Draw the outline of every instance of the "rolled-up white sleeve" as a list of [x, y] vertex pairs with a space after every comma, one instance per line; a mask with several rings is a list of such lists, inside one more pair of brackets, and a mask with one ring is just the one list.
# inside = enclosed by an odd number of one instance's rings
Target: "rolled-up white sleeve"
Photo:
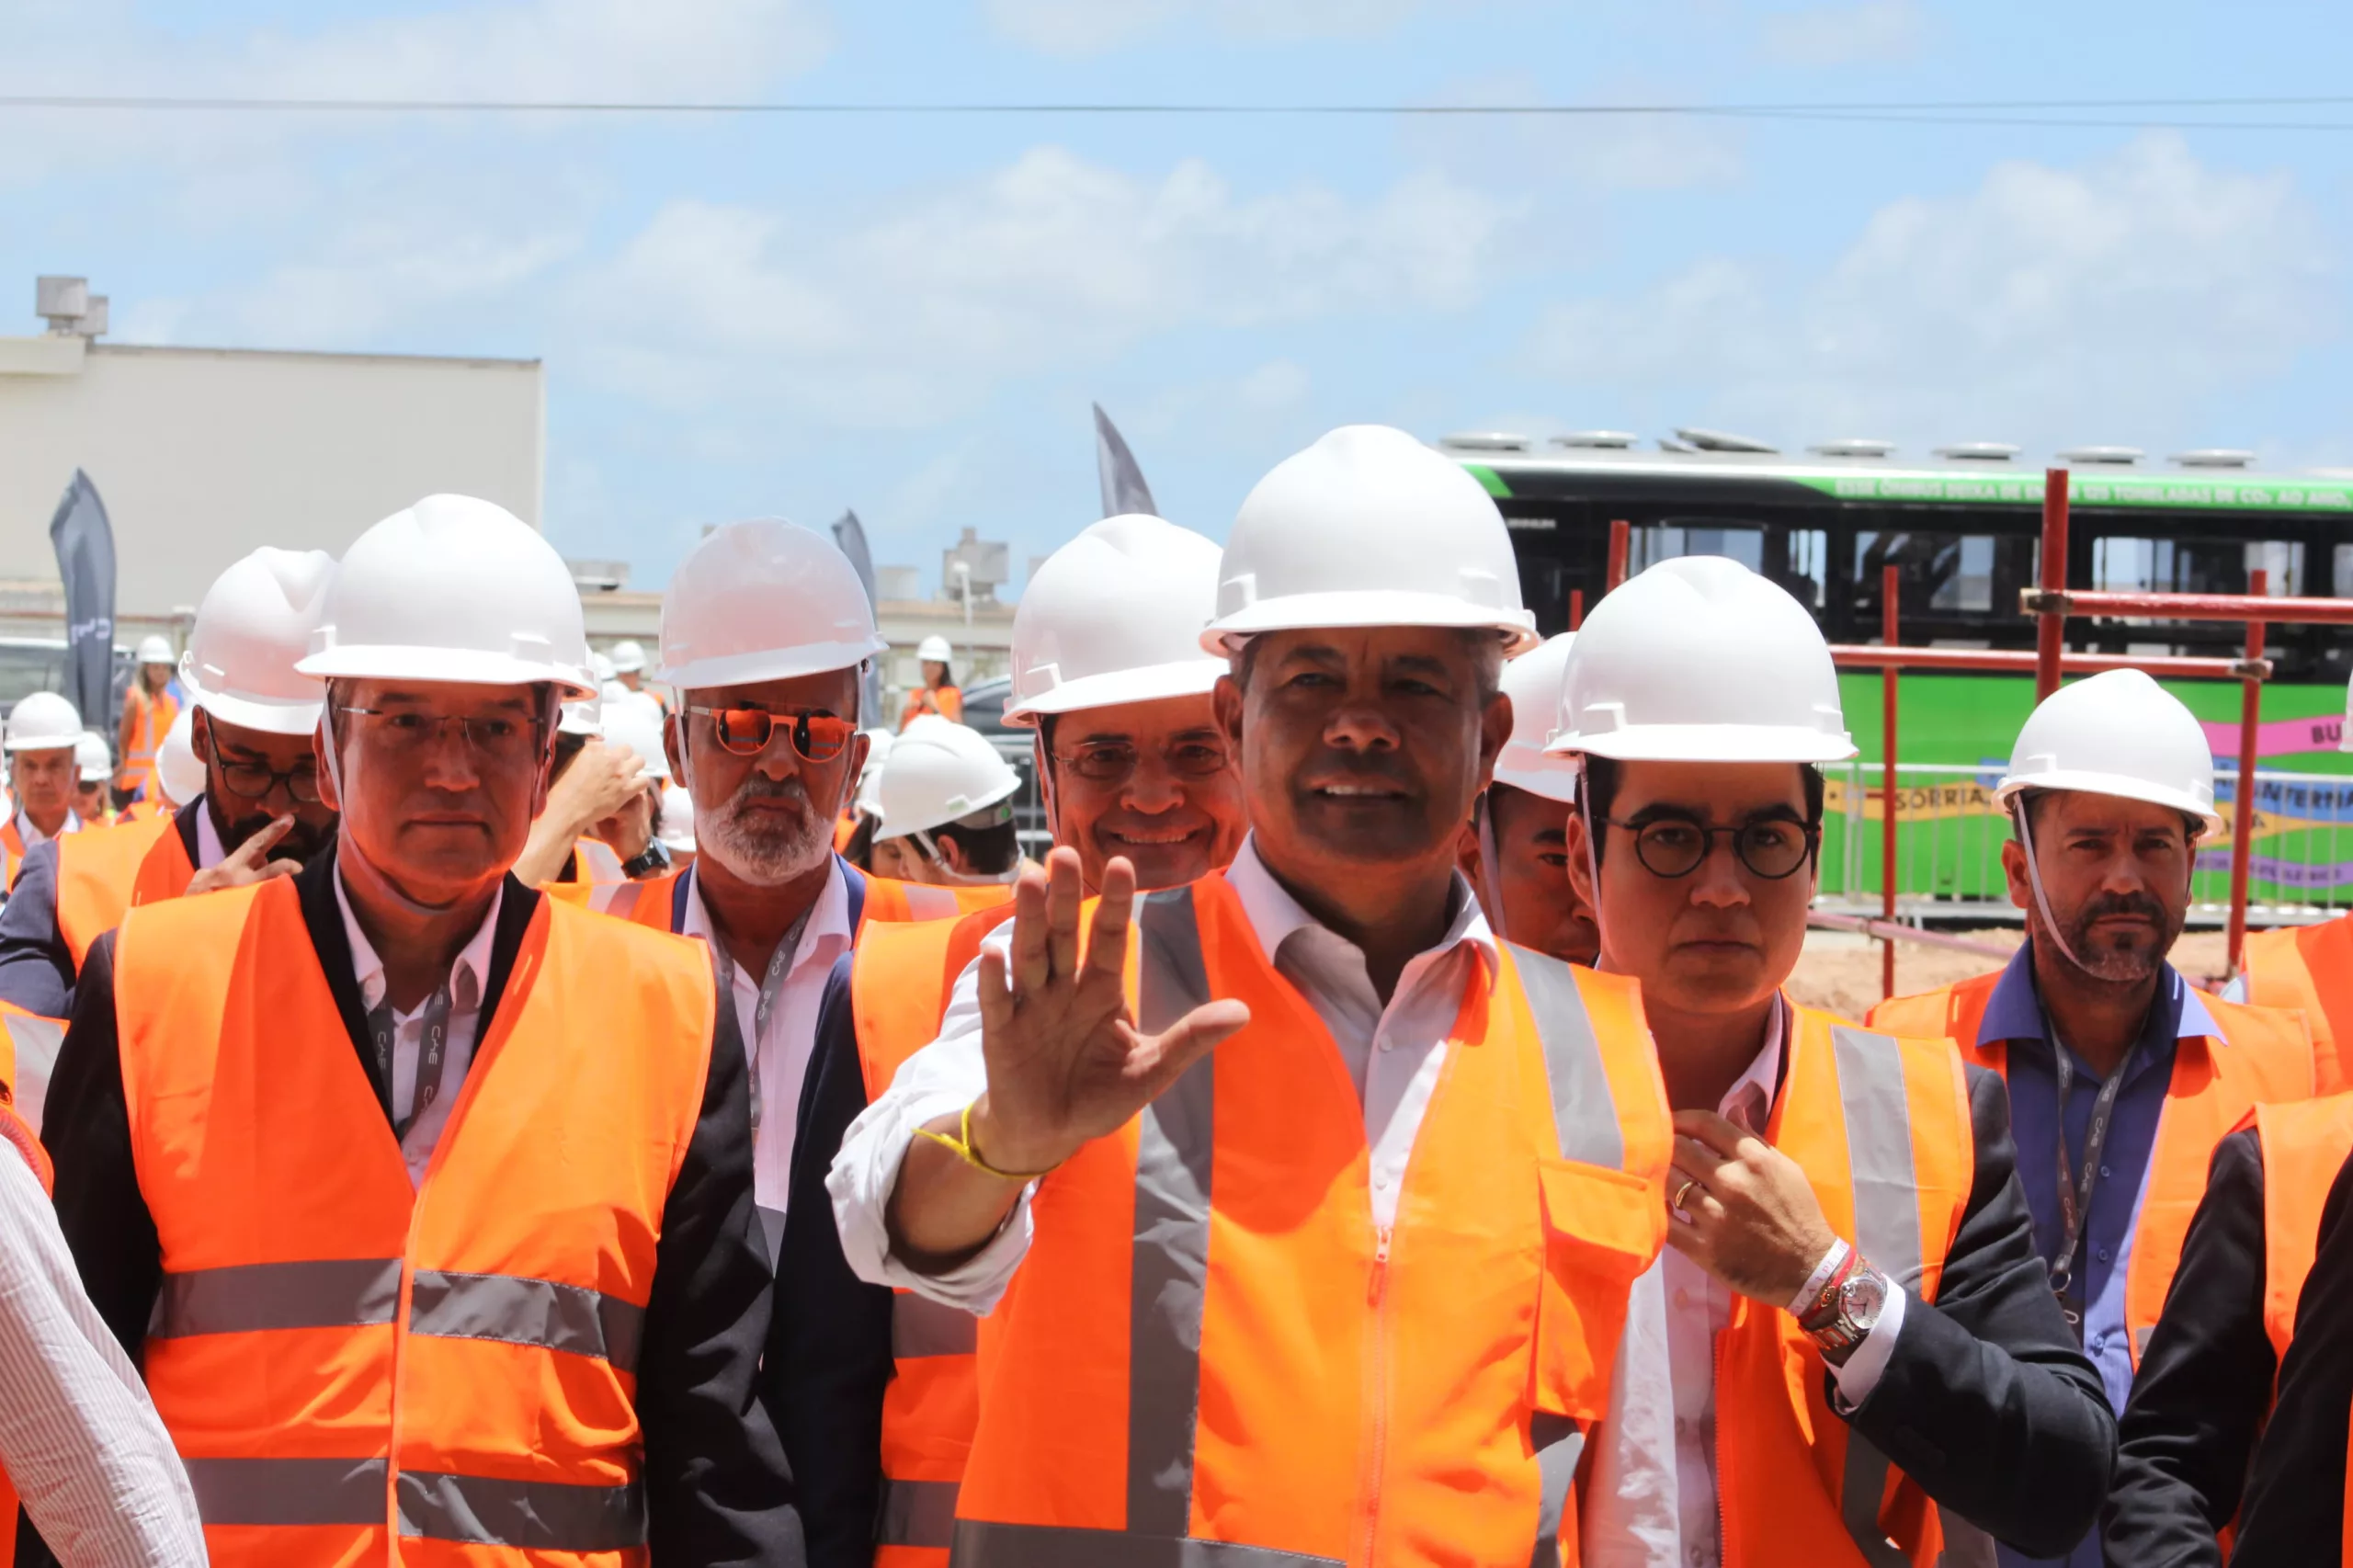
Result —
[[0, 1142], [0, 1460], [33, 1523], [59, 1561], [76, 1568], [186, 1568], [207, 1562], [201, 1522], [181, 1461], [136, 1372], [85, 1291], [56, 1218], [33, 1172], [11, 1147]]
[[[844, 1255], [855, 1274], [870, 1283], [906, 1289], [945, 1305], [986, 1316], [1003, 1294], [1030, 1244], [1032, 1187], [1025, 1187], [1002, 1230], [977, 1255], [953, 1270], [936, 1275], [917, 1273], [892, 1256], [885, 1218], [887, 1205], [917, 1129], [943, 1115], [960, 1112], [986, 1090], [987, 1077], [982, 1041], [977, 960], [957, 978], [938, 1039], [913, 1055], [898, 1071], [889, 1089], [850, 1125], [826, 1178]], [[1012, 929], [1008, 921], [984, 938], [983, 947], [1006, 951]]]

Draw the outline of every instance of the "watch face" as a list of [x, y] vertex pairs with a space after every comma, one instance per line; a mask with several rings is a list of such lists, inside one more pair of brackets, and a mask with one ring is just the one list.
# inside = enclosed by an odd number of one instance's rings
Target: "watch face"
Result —
[[1883, 1279], [1873, 1270], [1859, 1270], [1840, 1287], [1840, 1316], [1846, 1323], [1853, 1324], [1858, 1332], [1867, 1332], [1876, 1322], [1885, 1303], [1887, 1288]]

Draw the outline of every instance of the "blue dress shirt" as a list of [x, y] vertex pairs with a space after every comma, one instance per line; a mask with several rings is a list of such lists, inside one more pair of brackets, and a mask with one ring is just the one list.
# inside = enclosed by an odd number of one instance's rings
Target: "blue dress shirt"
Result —
[[[2197, 992], [2168, 964], [2163, 967], [2155, 997], [2136, 1046], [2125, 1059], [2098, 1176], [2083, 1224], [2074, 1267], [2074, 1298], [2082, 1305], [2084, 1349], [2099, 1371], [2112, 1407], [2121, 1413], [2131, 1391], [2132, 1369], [2125, 1308], [2131, 1245], [2179, 1039], [2221, 1033]], [[2033, 1219], [2037, 1251], [2051, 1264], [2064, 1243], [2057, 1141], [2063, 1128], [2069, 1179], [2078, 1176], [2090, 1116], [2104, 1080], [2070, 1050], [2073, 1076], [2065, 1106], [2058, 1105], [2054, 1047], [2035, 982], [2031, 942], [2020, 948], [1997, 982], [1978, 1029], [1979, 1047], [2006, 1042], [2006, 1072], [2019, 1177]], [[2100, 1568], [2099, 1542], [2096, 1532], [2065, 1559], [2029, 1559], [2003, 1547], [1998, 1554], [2004, 1568], [2060, 1562], [2071, 1568]]]

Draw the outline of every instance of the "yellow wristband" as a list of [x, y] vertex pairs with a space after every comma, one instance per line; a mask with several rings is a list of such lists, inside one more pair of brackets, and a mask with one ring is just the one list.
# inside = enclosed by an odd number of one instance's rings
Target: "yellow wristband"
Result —
[[972, 1142], [971, 1123], [973, 1105], [968, 1104], [961, 1113], [959, 1135], [953, 1138], [926, 1127], [916, 1127], [917, 1135], [929, 1140], [950, 1151], [963, 1163], [986, 1175], [1001, 1180], [1021, 1183], [1040, 1179], [1054, 1169], [1029, 1173], [1011, 1172], [995, 1167], [980, 1157]]

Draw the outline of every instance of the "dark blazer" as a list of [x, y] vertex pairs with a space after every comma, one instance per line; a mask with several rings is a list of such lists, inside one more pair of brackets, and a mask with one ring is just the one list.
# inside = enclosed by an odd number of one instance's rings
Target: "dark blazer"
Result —
[[2033, 1557], [2063, 1555], [2094, 1527], [2110, 1478], [2117, 1428], [2097, 1373], [2082, 1351], [2051, 1290], [2046, 1267], [2034, 1247], [2032, 1221], [2017, 1174], [2005, 1086], [1999, 1075], [1973, 1066], [1966, 1068], [1975, 1141], [1975, 1172], [1965, 1210], [1933, 1305], [1911, 1299], [1889, 1365], [1869, 1396], [1848, 1416], [1849, 1423], [1939, 1504], [1997, 1540]]
[[[51, 840], [28, 852], [0, 911], [0, 1000], [47, 1017], [66, 1018], [73, 1010], [76, 979], [75, 963], [59, 926], [57, 902], [58, 840]], [[179, 835], [191, 865], [199, 863], [198, 813], [206, 809], [201, 800], [178, 809], [170, 830]]]
[[[755, 1382], [768, 1328], [770, 1285], [754, 1210], [746, 1061], [733, 1009], [721, 997], [701, 1114], [665, 1204], [635, 1380], [653, 1561], [695, 1566], [800, 1564], [804, 1551], [790, 1472]], [[113, 989], [111, 932], [90, 949], [45, 1109], [43, 1139], [56, 1166], [56, 1210], [88, 1294], [136, 1364], [161, 1281], [159, 1241], [132, 1164]], [[317, 858], [295, 879], [306, 929], [355, 1050], [389, 1119], [390, 1092], [374, 1058], [333, 877], [333, 851]], [[486, 1039], [526, 930], [543, 895], [510, 878], [505, 883], [477, 1037]], [[19, 1528], [20, 1564], [53, 1563], [28, 1521]]]

